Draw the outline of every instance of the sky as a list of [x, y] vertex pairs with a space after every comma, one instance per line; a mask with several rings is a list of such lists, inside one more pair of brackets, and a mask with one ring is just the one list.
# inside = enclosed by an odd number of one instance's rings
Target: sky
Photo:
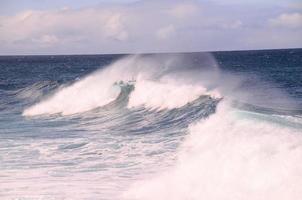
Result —
[[0, 55], [61, 54], [93, 54], [126, 53], [173, 52], [212, 51], [261, 49], [302, 48], [302, 0], [109, 0], [0, 0]]

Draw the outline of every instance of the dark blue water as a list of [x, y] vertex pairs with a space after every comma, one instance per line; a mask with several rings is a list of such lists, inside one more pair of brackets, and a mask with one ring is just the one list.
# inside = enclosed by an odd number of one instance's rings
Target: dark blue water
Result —
[[[290, 49], [286, 50], [272, 50], [202, 53], [130, 55], [36, 56], [0, 56], [0, 197], [7, 199], [119, 199], [124, 198], [137, 199], [156, 198], [151, 194], [164, 191], [151, 190], [149, 185], [141, 184], [144, 189], [133, 196], [132, 184], [155, 176], [162, 171], [168, 171], [178, 163], [183, 151], [182, 147], [196, 130], [190, 128], [193, 124], [200, 123], [199, 129], [206, 138], [200, 138], [201, 143], [213, 147], [217, 145], [210, 138], [219, 133], [221, 126], [226, 135], [235, 134], [234, 141], [244, 141], [237, 135], [246, 134], [243, 138], [256, 138], [252, 135], [257, 133], [258, 143], [251, 139], [245, 146], [253, 148], [261, 143], [257, 153], [249, 155], [257, 164], [247, 166], [242, 172], [252, 166], [256, 169], [258, 165], [272, 171], [280, 169], [269, 164], [270, 159], [279, 164], [284, 157], [289, 156], [289, 164], [302, 161], [302, 149], [301, 145], [302, 121], [302, 49]], [[294, 169], [290, 166], [285, 166], [286, 175], [274, 175], [268, 185], [259, 186], [265, 197], [270, 197], [266, 187], [277, 185], [286, 192], [280, 185], [289, 184], [300, 185], [294, 177], [302, 178], [300, 164]], [[193, 157], [188, 163], [193, 160], [204, 166], [208, 164], [221, 165], [214, 160], [207, 160], [202, 157]], [[221, 151], [244, 152], [235, 155], [246, 156], [241, 145], [232, 145], [239, 150], [232, 151], [224, 148], [228, 143], [221, 142]], [[227, 181], [233, 187], [230, 191], [237, 187], [236, 179], [221, 177], [220, 182]], [[266, 151], [262, 147], [267, 146], [275, 152], [271, 158], [262, 157]], [[192, 186], [192, 192], [197, 195], [193, 199], [199, 199], [199, 194], [204, 192], [202, 188]], [[241, 161], [230, 159], [230, 166], [242, 165]], [[241, 194], [255, 186], [247, 184], [245, 189], [238, 189]], [[254, 175], [261, 183], [263, 176], [256, 170]], [[232, 111], [217, 111], [219, 105]], [[204, 185], [212, 182], [198, 182], [194, 180], [194, 184]], [[195, 149], [199, 149], [200, 145], [194, 144], [188, 145]], [[170, 187], [178, 187], [176, 178]], [[300, 195], [302, 191], [292, 187], [295, 192]], [[220, 117], [215, 121], [211, 116]], [[193, 173], [200, 173], [189, 169]], [[288, 140], [283, 138], [296, 138]], [[186, 155], [185, 160], [190, 156]]]
[[301, 49], [295, 49], [293, 50], [271, 50], [253, 51], [231, 52], [223, 52], [214, 54], [220, 66], [223, 70], [232, 72], [233, 73], [242, 73], [248, 76], [257, 76], [261, 80], [263, 80], [272, 83], [275, 87], [285, 91], [289, 94], [290, 97], [295, 98], [301, 103], [302, 93], [301, 89], [302, 87], [302, 75], [301, 71], [302, 51]]

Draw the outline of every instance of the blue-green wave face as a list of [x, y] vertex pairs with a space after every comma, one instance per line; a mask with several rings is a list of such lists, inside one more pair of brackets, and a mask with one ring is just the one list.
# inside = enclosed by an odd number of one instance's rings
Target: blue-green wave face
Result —
[[0, 196], [6, 199], [177, 199], [290, 199], [299, 200], [302, 195], [302, 98], [302, 49], [288, 50], [171, 54], [125, 55], [55, 56], [0, 57], [0, 175], [1, 179]]

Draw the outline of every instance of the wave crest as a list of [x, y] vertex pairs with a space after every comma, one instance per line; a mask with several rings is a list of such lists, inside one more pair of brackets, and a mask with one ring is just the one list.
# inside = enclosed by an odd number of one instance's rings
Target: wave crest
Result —
[[176, 200], [189, 199], [205, 199], [209, 200], [224, 199], [228, 200], [235, 199], [274, 199], [278, 200], [285, 199], [293, 199], [297, 200], [301, 198], [302, 192], [300, 186], [302, 183], [302, 139], [300, 130], [254, 118], [249, 118], [242, 116], [233, 109], [229, 108], [224, 101], [220, 103], [215, 114], [189, 127], [190, 134], [186, 139], [179, 151], [177, 164], [166, 171], [150, 179], [148, 176], [145, 180], [138, 181], [124, 194], [126, 199], [172, 199]]
[[135, 90], [131, 94], [129, 100], [128, 107], [132, 107], [143, 106], [150, 109], [159, 109], [157, 110], [168, 109], [179, 108], [195, 100], [202, 95], [207, 95], [215, 97], [209, 93], [206, 88], [199, 85], [189, 85], [178, 83], [169, 82], [171, 83], [163, 82], [157, 82], [142, 80], [144, 81], [138, 81], [135, 85]]
[[[132, 107], [144, 105], [149, 108], [156, 109], [167, 109], [178, 108], [196, 99], [202, 95], [208, 95], [206, 87], [199, 83], [195, 84], [199, 79], [206, 80], [205, 78], [207, 73], [217, 74], [217, 67], [214, 59], [209, 55], [205, 54], [198, 63], [192, 64], [190, 58], [183, 59], [183, 57], [178, 55], [168, 56], [158, 55], [130, 56], [124, 58], [94, 73], [71, 85], [60, 89], [52, 96], [24, 110], [23, 115], [28, 116], [59, 113], [63, 115], [67, 115], [79, 113], [91, 110], [95, 108], [104, 106], [115, 100], [121, 92], [121, 87], [117, 84], [113, 84], [122, 81], [127, 82], [136, 81], [134, 92], [131, 94], [128, 107]], [[169, 78], [169, 82], [165, 81]]]

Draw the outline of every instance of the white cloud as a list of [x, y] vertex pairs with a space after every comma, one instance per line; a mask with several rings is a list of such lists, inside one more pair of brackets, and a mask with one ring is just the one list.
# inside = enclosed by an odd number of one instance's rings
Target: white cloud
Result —
[[270, 24], [273, 26], [278, 27], [282, 27], [297, 28], [302, 27], [302, 13], [286, 13], [279, 15], [277, 18], [273, 19], [270, 20]]
[[[165, 1], [157, 0], [145, 0], [130, 4], [113, 5], [107, 4], [79, 9], [63, 8], [56, 10], [30, 10], [9, 16], [0, 16], [0, 54], [22, 54], [83, 53], [131, 53], [173, 51], [225, 50], [231, 49], [269, 48], [281, 44], [277, 47], [302, 47], [302, 38], [297, 36], [302, 32], [296, 28], [301, 27], [301, 14], [293, 12], [285, 12], [276, 18], [266, 12], [266, 19], [250, 7], [245, 10], [234, 8], [219, 6], [209, 3], [209, 1], [184, 0], [169, 0]], [[263, 26], [263, 21], [273, 18], [269, 22], [271, 26]], [[281, 40], [277, 42], [267, 32], [274, 34], [274, 38]], [[286, 35], [291, 36], [290, 40], [286, 39]], [[262, 41], [266, 41], [265, 46]], [[254, 41], [253, 43], [245, 41]]]
[[54, 45], [58, 43], [59, 41], [59, 39], [54, 35], [42, 35], [42, 36], [38, 38], [34, 38], [33, 41], [36, 42], [37, 42], [43, 45]]
[[172, 35], [175, 31], [175, 27], [171, 24], [165, 27], [160, 28], [156, 33], [156, 36], [160, 39], [166, 39]]
[[128, 38], [128, 34], [126, 30], [125, 30], [123, 25], [122, 20], [121, 14], [117, 13], [115, 14], [113, 14], [109, 15], [105, 22], [104, 27], [104, 31], [108, 37], [111, 37], [115, 39], [120, 40], [122, 41], [127, 39]]
[[241, 20], [237, 20], [233, 21], [229, 23], [222, 24], [222, 27], [228, 29], [235, 29], [240, 28], [243, 24]]
[[38, 45], [38, 43], [51, 45], [55, 45], [60, 38], [64, 44], [64, 42], [78, 41], [79, 38], [86, 39], [92, 39], [97, 41], [101, 39], [106, 40], [125, 40], [128, 38], [128, 34], [124, 27], [121, 14], [117, 11], [108, 11], [100, 9], [93, 9], [89, 8], [80, 10], [63, 9], [54, 11], [26, 11], [14, 16], [2, 16], [0, 19], [0, 38], [7, 43], [13, 45], [21, 41], [26, 41], [27, 45], [31, 41]]
[[300, 10], [301, 12], [302, 8], [302, 2], [290, 2], [289, 5], [289, 7], [296, 10]]
[[198, 5], [190, 3], [179, 3], [181, 4], [177, 4], [170, 9], [169, 8], [168, 13], [175, 17], [182, 18], [188, 17], [192, 15], [200, 9], [200, 7]]

